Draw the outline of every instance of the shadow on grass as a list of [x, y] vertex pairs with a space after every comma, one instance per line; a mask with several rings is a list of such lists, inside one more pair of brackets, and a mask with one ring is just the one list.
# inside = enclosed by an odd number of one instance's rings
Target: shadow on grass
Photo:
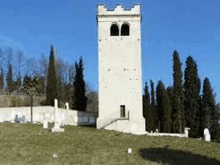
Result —
[[96, 124], [94, 125], [79, 125], [79, 126], [92, 128], [96, 128]]
[[147, 149], [141, 149], [139, 150], [139, 154], [146, 160], [154, 161], [154, 162], [166, 164], [188, 164], [197, 165], [207, 164], [218, 165], [220, 164], [220, 160], [218, 160], [214, 158], [208, 158], [207, 156], [197, 155], [199, 154], [194, 154], [188, 151], [175, 150], [162, 148], [151, 148]]

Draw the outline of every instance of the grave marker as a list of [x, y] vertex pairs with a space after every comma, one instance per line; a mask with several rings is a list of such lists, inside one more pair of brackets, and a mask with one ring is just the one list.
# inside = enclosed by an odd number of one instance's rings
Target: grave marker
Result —
[[67, 101], [65, 104], [65, 109], [69, 110], [69, 103]]
[[46, 120], [44, 120], [43, 125], [43, 129], [47, 129], [48, 127], [48, 121]]
[[204, 130], [204, 140], [206, 141], [210, 141], [211, 137], [211, 136], [208, 129], [206, 127]]
[[58, 102], [56, 98], [54, 101], [54, 117], [55, 119], [54, 124], [51, 130], [53, 132], [64, 132], [64, 128], [60, 128], [60, 126], [61, 124], [59, 115]]

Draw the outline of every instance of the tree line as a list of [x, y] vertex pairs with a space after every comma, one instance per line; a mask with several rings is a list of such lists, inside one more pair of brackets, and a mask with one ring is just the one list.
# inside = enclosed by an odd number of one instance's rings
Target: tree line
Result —
[[156, 91], [154, 91], [154, 84], [152, 80], [150, 80], [151, 91], [149, 95], [147, 82], [145, 82], [144, 92], [143, 99], [143, 115], [145, 119], [146, 123], [146, 131], [154, 131], [158, 128], [160, 132], [169, 133], [184, 133], [184, 127], [190, 127], [189, 137], [196, 138], [203, 137], [203, 132], [205, 128], [209, 129], [212, 139], [220, 139], [220, 128], [217, 121], [219, 119], [220, 121], [220, 105], [216, 103], [215, 99], [215, 95], [212, 88], [208, 77], [205, 77], [203, 81], [203, 87], [202, 92], [200, 95], [201, 85], [201, 81], [198, 75], [197, 64], [190, 54], [187, 58], [185, 63], [186, 65], [184, 73], [184, 81], [182, 80], [183, 76], [181, 69], [182, 64], [180, 61], [178, 52], [175, 50], [173, 53], [173, 85], [165, 88], [164, 84], [160, 79], [158, 82], [156, 87]]
[[[26, 59], [22, 51], [18, 49], [16, 53], [11, 47], [7, 47], [5, 51], [0, 47], [0, 95], [23, 95], [30, 94], [30, 84], [35, 84], [34, 89], [34, 95], [42, 96], [46, 96], [46, 100], [42, 102], [42, 105], [53, 105], [54, 98], [58, 99], [60, 107], [64, 107], [65, 102], [69, 102], [70, 108], [78, 108], [81, 110], [86, 110], [87, 104], [91, 104], [90, 109], [97, 111], [97, 92], [92, 89], [87, 82], [84, 81], [83, 74], [83, 62], [81, 57], [78, 64], [77, 62], [70, 64], [57, 57], [53, 45], [51, 45], [49, 61], [47, 57], [43, 54], [38, 58], [31, 57]], [[77, 100], [76, 96], [81, 97], [78, 93], [84, 93], [83, 96], [85, 98], [80, 98]], [[27, 91], [23, 86], [24, 82], [29, 85]], [[77, 101], [81, 100], [86, 103], [82, 105], [82, 102]], [[35, 81], [35, 83], [26, 83], [31, 81]], [[72, 101], [75, 100], [75, 103]], [[74, 87], [77, 86], [77, 88]]]

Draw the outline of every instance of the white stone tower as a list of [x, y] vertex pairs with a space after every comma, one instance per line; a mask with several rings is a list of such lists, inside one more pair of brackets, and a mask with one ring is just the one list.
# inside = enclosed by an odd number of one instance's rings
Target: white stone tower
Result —
[[142, 90], [142, 79], [141, 56], [141, 29], [140, 24], [141, 22], [140, 5], [136, 4], [130, 9], [123, 9], [122, 5], [117, 5], [114, 10], [107, 10], [103, 4], [98, 4], [97, 9], [98, 43], [98, 80], [99, 84], [98, 88], [99, 104], [99, 116], [97, 120], [97, 127], [98, 129], [102, 128], [112, 130], [136, 134], [145, 134], [145, 120], [143, 117]]

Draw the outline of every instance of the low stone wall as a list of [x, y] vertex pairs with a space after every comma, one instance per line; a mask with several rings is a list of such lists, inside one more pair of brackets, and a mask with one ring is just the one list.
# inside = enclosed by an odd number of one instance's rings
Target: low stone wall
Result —
[[[67, 125], [78, 125], [91, 124], [95, 124], [96, 122], [97, 114], [92, 113], [66, 109], [58, 108], [59, 110], [59, 116], [61, 120], [61, 123]], [[30, 122], [31, 120], [31, 107], [6, 107], [4, 108], [0, 108], [0, 121], [4, 122], [5, 121], [14, 121], [17, 114], [18, 118], [23, 116], [24, 114], [25, 116], [25, 120]], [[36, 107], [33, 107], [33, 122], [36, 123], [38, 122], [43, 123], [44, 120], [47, 120], [49, 122], [54, 122], [54, 107], [50, 106], [40, 106]]]

